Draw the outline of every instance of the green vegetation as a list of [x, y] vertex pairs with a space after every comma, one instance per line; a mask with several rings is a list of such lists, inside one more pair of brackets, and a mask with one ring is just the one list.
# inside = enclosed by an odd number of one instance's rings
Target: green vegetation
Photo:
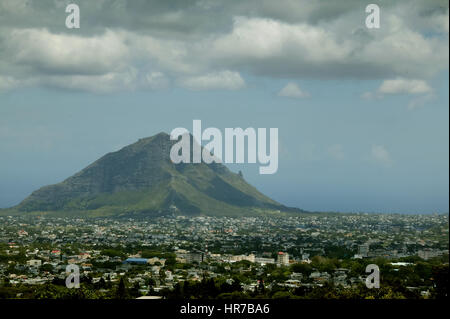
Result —
[[158, 216], [166, 214], [185, 215], [238, 216], [291, 213], [298, 213], [302, 210], [288, 208], [272, 200], [247, 183], [241, 175], [233, 173], [221, 164], [174, 164], [170, 161], [169, 152], [175, 141], [170, 141], [169, 135], [163, 133], [141, 140], [118, 151], [104, 156], [78, 173], [58, 184], [43, 187], [33, 193], [17, 206], [9, 210], [4, 210], [1, 214], [14, 214], [22, 212], [38, 215], [68, 216], [72, 215], [97, 217], [116, 216]]

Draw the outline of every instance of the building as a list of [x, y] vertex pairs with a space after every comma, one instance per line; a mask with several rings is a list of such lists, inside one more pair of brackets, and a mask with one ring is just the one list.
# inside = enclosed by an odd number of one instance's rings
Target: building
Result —
[[249, 254], [251, 255], [235, 255], [230, 257], [230, 262], [237, 262], [245, 260], [254, 263], [255, 261], [255, 255], [253, 254]]
[[308, 253], [302, 253], [302, 262], [309, 263], [310, 263], [310, 258], [309, 260], [310, 254]]
[[369, 253], [369, 244], [363, 244], [358, 246], [358, 255], [359, 255], [363, 257], [367, 257]]
[[255, 259], [255, 263], [258, 263], [262, 265], [269, 264], [273, 264], [275, 263], [275, 259], [271, 258], [257, 257]]
[[322, 283], [330, 280], [330, 275], [326, 272], [322, 272], [315, 271], [317, 272], [312, 272], [309, 277], [311, 279], [315, 281], [316, 282]]
[[166, 271], [165, 272], [165, 280], [168, 281], [173, 281], [174, 278], [172, 272], [168, 270]]
[[189, 251], [181, 249], [178, 249], [175, 251], [176, 255], [176, 261], [180, 263], [187, 263], [188, 255], [189, 255]]
[[418, 256], [423, 259], [426, 260], [437, 257], [441, 256], [445, 253], [449, 253], [445, 251], [444, 251], [429, 249], [418, 250]]
[[277, 263], [280, 265], [289, 265], [289, 254], [285, 252], [279, 252], [278, 254]]
[[203, 252], [189, 252], [191, 253], [187, 254], [187, 258], [186, 259], [187, 263], [191, 263], [196, 262], [200, 264], [202, 262], [203, 262], [205, 257]]
[[55, 257], [59, 257], [61, 255], [61, 251], [59, 250], [52, 250], [51, 252], [51, 256]]
[[391, 262], [390, 264], [393, 266], [407, 266], [414, 265], [413, 263], [405, 262]]
[[302, 273], [298, 273], [294, 272], [290, 275], [290, 279], [295, 280], [301, 281], [303, 279], [303, 275]]
[[27, 261], [27, 265], [33, 267], [38, 267], [42, 265], [42, 262], [43, 261], [34, 259], [32, 260]]
[[143, 258], [128, 258], [122, 263], [129, 264], [147, 264], [148, 260], [149, 259]]
[[206, 258], [206, 257], [205, 253], [200, 251], [194, 252], [190, 252], [186, 250], [179, 249], [175, 252], [176, 254], [176, 258], [177, 262], [184, 263], [191, 263], [195, 262], [199, 263], [203, 262]]
[[157, 257], [155, 257], [147, 259], [147, 263], [151, 265], [157, 264], [158, 263], [162, 266], [164, 266], [166, 260], [162, 258], [161, 259]]

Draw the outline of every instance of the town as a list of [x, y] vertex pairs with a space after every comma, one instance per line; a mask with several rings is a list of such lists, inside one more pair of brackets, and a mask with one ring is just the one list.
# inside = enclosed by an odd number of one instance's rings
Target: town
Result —
[[[199, 217], [169, 216], [150, 219], [128, 219], [50, 217], [40, 216], [0, 216], [0, 298], [283, 298], [436, 298], [446, 293], [448, 277], [448, 256], [449, 232], [448, 215], [340, 214], [323, 213], [278, 217]], [[380, 267], [381, 281], [379, 290], [365, 288], [365, 268], [370, 263]], [[76, 265], [80, 268], [81, 289], [68, 289], [65, 284], [67, 265]]]

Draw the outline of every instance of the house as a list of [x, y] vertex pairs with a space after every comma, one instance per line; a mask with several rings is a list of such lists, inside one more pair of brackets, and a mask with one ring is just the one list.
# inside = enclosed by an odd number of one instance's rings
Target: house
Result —
[[42, 261], [37, 259], [31, 259], [33, 260], [28, 260], [27, 263], [28, 266], [33, 267], [38, 267], [42, 265]]

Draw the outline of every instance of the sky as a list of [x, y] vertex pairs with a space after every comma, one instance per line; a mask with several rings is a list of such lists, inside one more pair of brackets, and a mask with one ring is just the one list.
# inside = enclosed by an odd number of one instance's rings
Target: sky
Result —
[[[259, 164], [226, 164], [232, 171], [243, 171], [245, 179], [265, 194], [286, 205], [313, 211], [421, 213], [447, 213], [449, 205], [449, 124], [448, 65], [449, 1], [416, 0], [408, 1], [371, 1], [380, 7], [380, 28], [366, 28], [365, 1], [254, 0], [234, 1], [199, 0], [161, 1], [128, 0], [72, 1], [43, 0], [0, 0], [0, 207], [12, 207], [41, 186], [61, 182], [108, 152], [115, 151], [142, 138], [183, 126], [191, 131], [193, 119], [201, 119], [203, 128], [279, 128], [279, 168], [275, 175], [258, 174]], [[67, 29], [65, 7], [73, 1], [80, 7], [80, 29]]]

